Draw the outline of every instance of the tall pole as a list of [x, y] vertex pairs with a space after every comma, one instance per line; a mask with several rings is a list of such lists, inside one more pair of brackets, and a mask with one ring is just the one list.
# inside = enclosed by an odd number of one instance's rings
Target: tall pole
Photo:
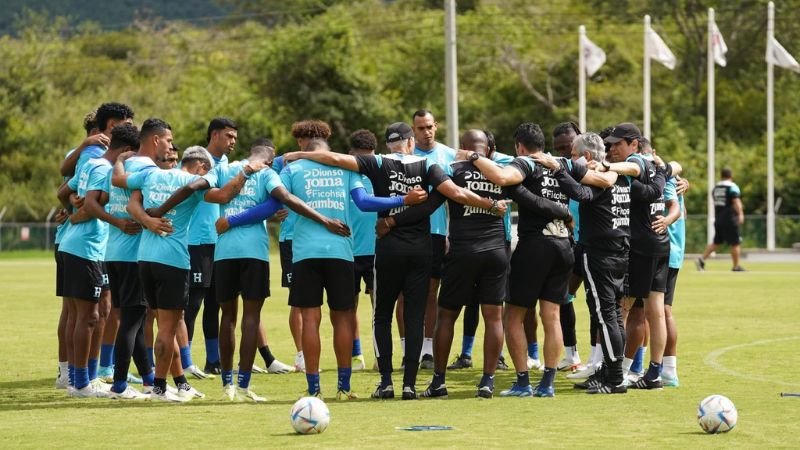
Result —
[[715, 17], [713, 8], [708, 8], [708, 31], [707, 54], [707, 146], [707, 242], [711, 243], [714, 236], [714, 231], [715, 209], [713, 197], [713, 189], [715, 185], [715, 77], [715, 63], [713, 55], [713, 26]]
[[582, 131], [586, 131], [586, 76], [585, 57], [583, 45], [585, 37], [585, 26], [581, 25], [579, 28], [579, 129]]
[[[775, 251], [775, 222], [774, 199], [774, 68], [772, 63], [768, 59], [767, 64], [767, 251]], [[768, 8], [767, 39], [769, 49], [774, 38], [774, 3], [769, 1]]]
[[457, 148], [459, 136], [458, 99], [457, 76], [457, 66], [456, 27], [456, 9], [455, 0], [445, 0], [445, 63], [447, 134], [448, 145], [452, 148]]
[[643, 103], [644, 117], [644, 137], [649, 140], [651, 128], [650, 125], [651, 104], [650, 97], [650, 54], [648, 41], [649, 34], [651, 31], [651, 19], [649, 15], [645, 15], [644, 20], [644, 43], [643, 80], [644, 105]]

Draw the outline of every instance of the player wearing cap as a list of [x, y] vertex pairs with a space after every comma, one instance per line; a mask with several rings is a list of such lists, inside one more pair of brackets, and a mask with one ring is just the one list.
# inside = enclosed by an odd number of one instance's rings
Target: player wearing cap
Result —
[[729, 245], [733, 264], [732, 271], [737, 272], [745, 271], [739, 263], [741, 238], [739, 229], [744, 222], [743, 208], [741, 198], [741, 191], [737, 184], [732, 181], [732, 170], [724, 167], [721, 171], [721, 181], [714, 186], [712, 193], [715, 209], [715, 233], [713, 242], [709, 243], [702, 256], [696, 262], [699, 271], [705, 270], [705, 260], [715, 251], [719, 245], [725, 244]]
[[[385, 237], [376, 241], [376, 258], [375, 303], [373, 307], [373, 317], [376, 351], [381, 380], [372, 398], [393, 398], [391, 324], [393, 311], [398, 295], [402, 292], [405, 304], [404, 312], [406, 339], [406, 353], [404, 357], [403, 399], [417, 399], [415, 385], [422, 344], [424, 313], [429, 286], [431, 258], [430, 221], [426, 219], [412, 224], [399, 224]], [[414, 132], [408, 124], [399, 122], [388, 126], [385, 136], [390, 155], [344, 155], [327, 152], [296, 152], [284, 157], [311, 159], [324, 164], [359, 172], [368, 176], [378, 197], [392, 197], [403, 196], [416, 189], [432, 187], [450, 199], [466, 205], [491, 209], [494, 201], [476, 195], [453, 184], [439, 166], [412, 154], [414, 147]], [[399, 206], [390, 210], [379, 213], [379, 221], [392, 222], [392, 216], [406, 208]], [[498, 207], [497, 212], [504, 214], [506, 209]]]

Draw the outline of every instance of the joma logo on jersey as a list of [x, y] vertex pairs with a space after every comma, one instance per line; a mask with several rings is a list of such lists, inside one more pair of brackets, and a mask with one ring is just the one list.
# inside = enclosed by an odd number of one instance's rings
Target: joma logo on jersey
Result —
[[549, 177], [545, 176], [542, 180], [542, 186], [545, 187], [560, 187], [558, 181], [554, 178]]
[[389, 187], [390, 192], [405, 194], [418, 185], [409, 185], [404, 183], [400, 181], [392, 180]]
[[498, 194], [502, 193], [502, 188], [489, 181], [472, 181], [470, 180], [465, 182], [467, 189], [473, 192], [477, 192], [486, 193], [486, 192]]
[[344, 187], [344, 181], [340, 178], [310, 178], [306, 180], [304, 189], [308, 190], [312, 188], [329, 187]]

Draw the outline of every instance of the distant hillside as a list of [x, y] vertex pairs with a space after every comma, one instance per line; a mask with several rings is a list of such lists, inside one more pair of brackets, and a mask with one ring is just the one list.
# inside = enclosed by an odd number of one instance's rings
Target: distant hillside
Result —
[[122, 27], [131, 22], [134, 17], [159, 17], [167, 19], [184, 19], [189, 20], [212, 16], [222, 16], [228, 12], [213, 0], [93, 0], [89, 1], [73, 0], [0, 0], [0, 34], [7, 34], [15, 32], [14, 23], [17, 17], [27, 8], [39, 12], [46, 12], [51, 16], [69, 16], [72, 22], [77, 23], [89, 20], [98, 22], [110, 27]]

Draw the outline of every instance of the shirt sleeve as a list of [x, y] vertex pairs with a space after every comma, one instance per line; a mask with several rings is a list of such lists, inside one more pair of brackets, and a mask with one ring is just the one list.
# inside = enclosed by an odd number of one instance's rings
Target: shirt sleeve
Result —
[[77, 191], [78, 187], [78, 182], [79, 174], [75, 173], [72, 178], [69, 179], [68, 183], [67, 183], [69, 188], [73, 191]]
[[278, 187], [284, 187], [280, 177], [274, 170], [270, 169], [263, 169], [262, 172], [264, 178], [265, 188], [268, 194]]
[[220, 163], [216, 163], [214, 167], [206, 174], [202, 176], [209, 184], [209, 188], [217, 188], [221, 186], [219, 184], [221, 175], [221, 167]]
[[450, 179], [445, 173], [440, 166], [436, 164], [431, 164], [428, 168], [427, 172], [429, 185], [434, 189], [444, 182]]
[[571, 163], [571, 167], [569, 172], [573, 179], [580, 182], [586, 174], [588, 170], [587, 166], [584, 162], [580, 162], [572, 161]]
[[626, 160], [626, 162], [632, 162], [640, 166], [640, 173], [638, 177], [632, 177], [642, 183], [646, 184], [650, 182], [648, 174], [648, 169], [644, 159], [638, 154], [633, 153]]
[[129, 174], [127, 178], [127, 183], [128, 189], [133, 190], [141, 190], [148, 175], [152, 171], [148, 170], [146, 171], [142, 170], [134, 173]]
[[729, 188], [728, 193], [729, 191], [729, 197], [732, 199], [741, 197], [741, 193], [739, 188], [738, 185], [734, 184]]
[[524, 158], [518, 157], [513, 160], [509, 165], [509, 166], [513, 167], [519, 171], [522, 175], [524, 179], [533, 174], [533, 169], [528, 161]]
[[355, 157], [358, 165], [359, 173], [364, 174], [370, 177], [374, 177], [375, 175], [380, 169], [381, 163], [380, 165], [379, 155], [356, 155]]
[[101, 165], [96, 167], [91, 171], [87, 185], [87, 192], [95, 190], [100, 191], [109, 192], [109, 182], [110, 166]]
[[667, 201], [677, 200], [677, 194], [676, 190], [675, 179], [671, 178], [666, 184], [664, 190], [664, 200]]
[[291, 192], [291, 168], [287, 166], [280, 172], [280, 176], [279, 177], [282, 184]]

